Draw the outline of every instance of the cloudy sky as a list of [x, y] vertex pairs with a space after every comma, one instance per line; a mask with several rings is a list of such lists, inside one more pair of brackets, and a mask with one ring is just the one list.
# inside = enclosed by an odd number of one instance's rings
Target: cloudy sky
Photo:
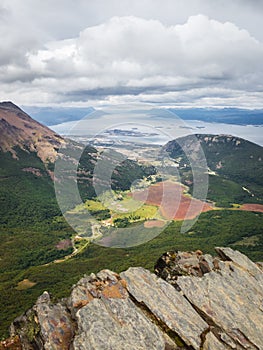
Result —
[[0, 78], [1, 100], [11, 100], [17, 104], [28, 105], [102, 106], [110, 104], [147, 103], [168, 106], [230, 106], [250, 108], [263, 108], [263, 0], [51, 0], [0, 0], [0, 28], [1, 42], [0, 65]]

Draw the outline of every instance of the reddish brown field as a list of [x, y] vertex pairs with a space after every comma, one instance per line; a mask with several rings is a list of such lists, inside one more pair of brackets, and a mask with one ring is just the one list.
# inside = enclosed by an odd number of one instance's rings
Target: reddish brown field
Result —
[[261, 204], [246, 204], [242, 205], [239, 209], [240, 210], [250, 211], [263, 212], [263, 205]]
[[58, 243], [56, 246], [57, 249], [60, 250], [65, 250], [69, 248], [70, 247], [72, 247], [72, 243], [70, 239], [65, 239], [63, 240], [62, 240], [59, 242]]
[[149, 220], [144, 222], [144, 227], [146, 228], [159, 227], [163, 227], [165, 224], [165, 222], [160, 220]]
[[200, 213], [208, 211], [213, 209], [213, 206], [199, 200], [191, 198], [183, 193], [184, 189], [182, 185], [174, 183], [170, 181], [166, 181], [155, 184], [151, 186], [147, 189], [143, 191], [138, 191], [133, 193], [133, 198], [136, 200], [141, 200], [147, 204], [159, 206], [161, 213], [165, 218], [169, 220], [173, 219], [177, 220], [192, 219], [199, 215]]

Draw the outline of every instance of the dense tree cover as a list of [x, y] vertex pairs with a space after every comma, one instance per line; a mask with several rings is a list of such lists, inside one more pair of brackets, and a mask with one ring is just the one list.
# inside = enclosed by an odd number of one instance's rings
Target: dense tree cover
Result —
[[[193, 250], [200, 249], [208, 253], [214, 253], [214, 246], [229, 246], [243, 252], [256, 261], [263, 260], [263, 214], [233, 210], [218, 210], [202, 214], [189, 233], [184, 234], [180, 233], [181, 222], [173, 222], [157, 237], [145, 244], [135, 247], [122, 249], [102, 247], [94, 244], [89, 244], [83, 252], [75, 257], [61, 263], [54, 263], [47, 266], [34, 266], [21, 270], [10, 270], [1, 274], [0, 281], [0, 298], [5, 302], [0, 306], [1, 323], [0, 334], [5, 334], [8, 326], [13, 319], [31, 305], [44, 290], [49, 290], [55, 299], [69, 295], [71, 286], [84, 275], [106, 268], [119, 272], [126, 269], [130, 266], [142, 266], [152, 270], [155, 263], [162, 253], [168, 250]], [[17, 290], [16, 285], [25, 278], [37, 284], [28, 290]]]
[[120, 190], [124, 191], [130, 189], [131, 186], [134, 181], [156, 173], [156, 171], [154, 167], [150, 166], [148, 167], [139, 165], [138, 163], [132, 160], [129, 159], [125, 159], [121, 164], [116, 167], [116, 171], [114, 171], [111, 178], [112, 178], [112, 188], [115, 190]]
[[0, 207], [1, 209], [0, 224], [6, 227], [25, 226], [36, 224], [60, 214], [60, 211], [56, 201], [54, 189], [52, 181], [43, 164], [36, 154], [37, 153], [23, 151], [20, 149], [16, 149], [17, 156], [19, 161], [15, 160], [9, 152], [6, 153], [0, 152], [1, 167], [0, 170]]
[[[132, 160], [123, 158], [118, 152], [113, 151], [95, 155], [94, 148], [87, 146], [80, 157], [78, 169], [78, 187], [82, 200], [85, 201], [89, 199], [94, 198], [99, 194], [95, 192], [93, 181], [94, 172], [97, 162], [99, 162], [99, 169], [95, 175], [96, 181], [101, 182], [101, 184], [107, 183], [109, 179], [112, 190], [119, 190], [124, 191], [129, 189], [134, 181], [156, 173], [154, 166], [143, 166]], [[104, 191], [110, 189], [106, 187]]]
[[114, 219], [114, 225], [118, 228], [123, 228], [127, 227], [130, 223], [129, 219], [126, 217], [122, 218], [118, 218]]
[[222, 177], [211, 175], [213, 176], [209, 176], [209, 187], [208, 191], [207, 198], [212, 201], [216, 200], [216, 206], [220, 207], [230, 208], [233, 204], [238, 203], [242, 204], [243, 203], [255, 202], [249, 193], [242, 188], [242, 186], [235, 182]]

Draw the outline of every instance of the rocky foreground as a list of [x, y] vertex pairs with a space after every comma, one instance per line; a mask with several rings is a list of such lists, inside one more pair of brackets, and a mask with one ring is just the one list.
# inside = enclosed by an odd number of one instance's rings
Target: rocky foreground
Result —
[[155, 267], [157, 276], [140, 267], [130, 268], [119, 275], [108, 270], [82, 278], [72, 289], [70, 297], [56, 304], [52, 304], [49, 293], [45, 292], [39, 298], [33, 308], [24, 315], [16, 319], [11, 327], [11, 337], [0, 344], [0, 349], [33, 349], [64, 350], [68, 349], [83, 350], [144, 350], [203, 349], [203, 350], [244, 349], [263, 350], [263, 276], [262, 265], [254, 263], [241, 253], [227, 248], [215, 248], [219, 256], [214, 258], [200, 251], [192, 252], [168, 252], [159, 259]]

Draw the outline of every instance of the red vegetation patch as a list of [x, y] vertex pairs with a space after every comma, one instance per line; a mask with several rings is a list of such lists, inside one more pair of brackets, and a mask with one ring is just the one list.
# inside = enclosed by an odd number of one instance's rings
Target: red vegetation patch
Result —
[[195, 199], [185, 195], [183, 192], [184, 188], [182, 185], [174, 183], [170, 181], [166, 181], [155, 184], [151, 186], [147, 189], [142, 191], [134, 192], [132, 197], [136, 200], [143, 201], [147, 204], [159, 206], [161, 213], [165, 218], [169, 220], [173, 219], [177, 220], [192, 219], [199, 215], [200, 213], [208, 211], [213, 209], [214, 207], [200, 200]]
[[63, 239], [65, 240], [61, 240], [56, 246], [57, 249], [60, 250], [66, 250], [71, 247], [72, 247], [72, 243], [70, 239]]
[[239, 209], [241, 210], [250, 211], [263, 212], [263, 205], [261, 204], [243, 204]]
[[146, 228], [159, 227], [163, 227], [165, 224], [165, 222], [160, 220], [149, 220], [145, 222], [144, 223], [144, 227]]

